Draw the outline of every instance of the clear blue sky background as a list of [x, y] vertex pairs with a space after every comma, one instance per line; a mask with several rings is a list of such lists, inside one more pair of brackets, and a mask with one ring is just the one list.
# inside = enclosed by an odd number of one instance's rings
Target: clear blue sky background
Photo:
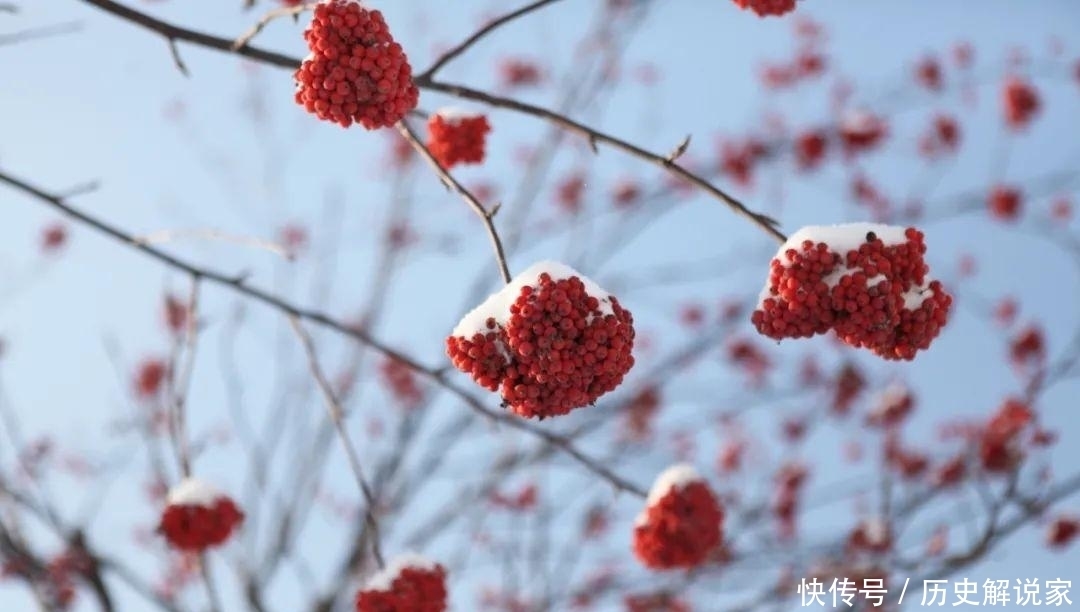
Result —
[[[292, 103], [292, 75], [198, 48], [180, 47], [192, 77], [179, 75], [162, 39], [73, 0], [24, 0], [19, 15], [0, 14], [0, 33], [77, 20], [79, 33], [0, 48], [0, 168], [54, 190], [97, 179], [101, 189], [77, 199], [78, 206], [134, 232], [205, 227], [270, 239], [288, 221], [312, 225], [316, 255], [329, 240], [341, 241], [328, 294], [312, 303], [319, 266], [314, 254], [288, 265], [266, 252], [225, 244], [181, 240], [168, 249], [224, 272], [251, 271], [251, 282], [344, 317], [355, 315], [370, 285], [377, 231], [390, 212], [385, 136], [319, 124]], [[132, 524], [150, 525], [154, 512], [141, 495], [142, 458], [137, 440], [110, 432], [110, 424], [130, 413], [127, 372], [117, 372], [104, 347], [115, 341], [128, 371], [142, 355], [167, 351], [158, 313], [163, 289], [186, 292], [185, 279], [79, 227], [62, 256], [45, 262], [38, 254], [39, 229], [55, 218], [41, 206], [4, 188], [0, 193], [0, 334], [8, 345], [0, 370], [2, 397], [20, 417], [25, 438], [49, 434], [61, 448], [110, 466], [105, 488], [58, 475], [46, 484], [71, 521], [94, 499], [102, 503], [90, 536], [141, 560], [131, 541]], [[964, 120], [963, 152], [927, 195], [928, 209], [1002, 178], [1018, 181], [1080, 166], [1080, 86], [1061, 70], [1037, 71], [1046, 108], [1031, 132], [1011, 142], [1004, 171], [997, 91], [1008, 49], [1022, 45], [1040, 67], [1049, 62], [1049, 38], [1059, 36], [1067, 58], [1080, 57], [1080, 3], [1064, 0], [1020, 4], [1003, 0], [933, 2], [805, 0], [798, 11], [825, 24], [831, 69], [854, 79], [857, 100], [889, 111], [895, 122], [889, 149], [866, 160], [865, 169], [899, 200], [931, 176], [913, 156], [918, 132], [935, 109], [949, 109]], [[760, 90], [755, 72], [763, 60], [783, 61], [794, 54], [790, 20], [759, 20], [723, 0], [656, 3], [626, 50], [626, 71], [648, 61], [663, 71], [655, 89], [626, 78], [598, 107], [576, 115], [656, 151], [668, 151], [687, 133], [695, 135], [689, 159], [712, 160], [716, 134], [741, 135], [775, 111], [796, 127], [830, 121], [827, 85], [819, 83], [773, 97]], [[977, 298], [1022, 295], [1021, 320], [1043, 322], [1056, 356], [1075, 331], [1080, 284], [1075, 267], [1056, 246], [1031, 235], [1048, 209], [1049, 196], [1032, 200], [1021, 229], [1004, 228], [975, 213], [925, 226], [931, 265], [949, 280], [961, 252], [977, 256], [979, 275], [962, 287], [954, 321], [930, 351], [911, 364], [885, 364], [859, 356], [879, 381], [902, 376], [919, 390], [920, 408], [906, 439], [930, 445], [940, 420], [985, 414], [1021, 385], [1004, 360], [1005, 339], [979, 311]], [[752, 227], [705, 197], [693, 197], [638, 235], [604, 266], [581, 270], [603, 282], [669, 263], [700, 262], [735, 252], [746, 254], [701, 281], [628, 290], [623, 300], [660, 347], [638, 370], [690, 337], [675, 321], [681, 304], [757, 295], [770, 248]], [[414, 181], [414, 221], [425, 242], [408, 257], [379, 335], [435, 365], [477, 269], [496, 275], [477, 220], [424, 171]], [[569, 0], [499, 32], [446, 70], [446, 79], [494, 88], [497, 59], [510, 54], [542, 58], [555, 76], [575, 63], [574, 45], [594, 16], [596, 1]], [[810, 179], [800, 178], [784, 162], [761, 171], [756, 190], [739, 192], [754, 207], [776, 214], [786, 228], [864, 218], [847, 200], [848, 169], [836, 164]], [[755, 491], [755, 481], [720, 482], [711, 468], [719, 441], [712, 418], [743, 384], [715, 356], [670, 385], [662, 432], [694, 431], [700, 465], [721, 488]], [[439, 48], [467, 36], [483, 16], [508, 9], [504, 2], [377, 2], [417, 68], [427, 66]], [[236, 301], [229, 294], [210, 288], [203, 293], [207, 329], [192, 387], [192, 431], [204, 433], [228, 423], [222, 374], [221, 331]], [[282, 381], [272, 357], [284, 325], [274, 314], [253, 306], [237, 346], [247, 406], [261, 424]], [[945, 55], [959, 39], [973, 43], [981, 85], [976, 108], [962, 106], [955, 87], [943, 98], [894, 96], [897, 86], [911, 94], [910, 67], [924, 52]], [[1042, 547], [1042, 530], [1026, 529], [966, 575], [971, 578], [1080, 578], [1080, 548], [1053, 556]], [[496, 182], [501, 197], [510, 201], [522, 171], [514, 150], [542, 135], [544, 126], [531, 119], [496, 111], [488, 164], [461, 172], [463, 178]], [[527, 446], [530, 441], [482, 428], [470, 448], [454, 450], [451, 466], [400, 521], [416, 521], [489, 464], [496, 451]], [[655, 181], [656, 170], [608, 149], [596, 160], [576, 141], [557, 158], [557, 177], [588, 160], [592, 164], [586, 199], [589, 210], [605, 210], [611, 183], [627, 174]], [[168, 20], [231, 37], [254, 19], [235, 2], [176, 1], [138, 5]], [[1075, 383], [1053, 389], [1040, 406], [1046, 423], [1063, 431], [1049, 460], [1065, 476], [1078, 464]], [[815, 433], [799, 452], [821, 462], [810, 494], [849, 479], [838, 449], [858, 431], [831, 428]], [[811, 397], [778, 403], [750, 418], [770, 463], [783, 455], [776, 436], [777, 415], [807, 410]], [[244, 480], [236, 448], [213, 448], [200, 458], [197, 471], [235, 491]], [[644, 487], [675, 455], [663, 435], [655, 448], [619, 462], [619, 471]], [[454, 584], [456, 610], [473, 609], [477, 587], [499, 581], [497, 556], [487, 555]], [[319, 568], [333, 558], [343, 528], [330, 517], [319, 516], [305, 536], [305, 550]], [[616, 534], [596, 558], [624, 558], [636, 500], [615, 498]], [[564, 234], [532, 242], [512, 257], [511, 268], [573, 252]], [[530, 474], [564, 497], [589, 480], [579, 469], [562, 461], [557, 468]], [[272, 24], [258, 44], [303, 56], [299, 25]], [[851, 521], [847, 510], [809, 518], [803, 528], [810, 543], [835, 534]], [[785, 343], [774, 352], [783, 367], [772, 382], [781, 389], [807, 346]], [[383, 397], [377, 387], [366, 394], [350, 427], [358, 438]], [[24, 610], [31, 604], [21, 589], [0, 583], [0, 610]], [[300, 589], [288, 579], [275, 589], [279, 610], [294, 610]], [[324, 228], [327, 192], [341, 195], [341, 223]], [[719, 585], [694, 591], [702, 610], [711, 610], [713, 590], [734, 588], [722, 574]], [[355, 495], [343, 469], [327, 483], [344, 499]], [[449, 556], [463, 541], [436, 541], [426, 553]], [[324, 358], [339, 361], [346, 346], [327, 337]], [[577, 234], [579, 240], [602, 241], [603, 223]], [[442, 421], [463, 408], [445, 401], [434, 408]], [[544, 192], [536, 219], [558, 216]], [[607, 490], [593, 483], [584, 496], [612, 501]], [[452, 257], [436, 247], [440, 236], [457, 240]], [[546, 105], [555, 100], [551, 88], [526, 95]], [[432, 111], [446, 101], [424, 93], [420, 107]], [[285, 366], [302, 376], [302, 364], [293, 350]], [[494, 532], [512, 537], [513, 522], [495, 522]], [[266, 113], [265, 123], [249, 119], [253, 102]], [[0, 444], [5, 470], [13, 460], [5, 438]], [[378, 454], [385, 443], [364, 441], [364, 453]], [[180, 122], [165, 117], [178, 103], [184, 108]], [[313, 402], [309, 425], [323, 415]], [[144, 609], [135, 599], [124, 610]]]

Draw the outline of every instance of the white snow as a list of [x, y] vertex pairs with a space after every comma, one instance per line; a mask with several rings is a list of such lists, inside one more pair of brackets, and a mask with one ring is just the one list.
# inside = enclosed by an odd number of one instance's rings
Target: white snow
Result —
[[889, 540], [889, 527], [887, 522], [879, 516], [864, 520], [862, 524], [863, 533], [868, 543], [872, 546], [882, 546]]
[[873, 131], [878, 127], [880, 120], [873, 114], [862, 109], [858, 109], [850, 112], [844, 116], [841, 122], [841, 129], [846, 132], [857, 133], [864, 133]]
[[198, 479], [189, 477], [183, 480], [173, 487], [168, 493], [166, 500], [167, 505], [197, 506], [210, 507], [218, 500], [223, 497], [222, 493], [212, 486]]
[[706, 482], [692, 465], [685, 463], [673, 465], [661, 472], [654, 482], [646, 499], [645, 507], [635, 522], [636, 525], [641, 525], [647, 522], [647, 509], [657, 503], [673, 489], [681, 488], [696, 482]]
[[917, 287], [913, 287], [908, 291], [904, 293], [904, 309], [913, 310], [919, 308], [926, 300], [931, 298], [934, 294], [929, 289], [929, 285], [932, 279], [926, 276], [923, 285]]
[[[893, 226], [874, 223], [860, 222], [825, 226], [807, 226], [800, 229], [790, 236], [784, 244], [779, 247], [774, 258], [787, 268], [791, 265], [784, 254], [789, 248], [801, 252], [803, 242], [807, 240], [828, 245], [830, 250], [840, 255], [842, 259], [839, 266], [822, 280], [830, 287], [834, 287], [842, 277], [850, 273], [850, 269], [844, 264], [843, 259], [847, 252], [858, 249], [866, 240], [867, 233], [872, 232], [887, 246], [899, 245], [907, 242], [906, 233], [907, 226]], [[759, 296], [757, 306], [759, 310], [765, 299], [772, 296], [767, 282]], [[880, 274], [867, 280], [867, 286], [873, 285], [887, 278]], [[925, 297], [913, 296], [916, 305], [921, 304]], [[905, 294], [905, 304], [909, 303]]]
[[449, 123], [455, 123], [461, 120], [479, 117], [483, 116], [483, 114], [478, 112], [473, 112], [456, 107], [443, 107], [439, 109], [434, 113]]
[[878, 398], [878, 410], [880, 411], [899, 402], [909, 395], [909, 389], [902, 383], [894, 381], [889, 384], [881, 393]]
[[371, 577], [363, 589], [367, 591], [378, 591], [385, 592], [390, 590], [394, 581], [406, 567], [420, 570], [435, 571], [439, 565], [435, 562], [415, 553], [406, 553], [397, 557], [388, 565]]
[[527, 268], [514, 277], [511, 282], [497, 292], [491, 295], [482, 303], [464, 316], [450, 334], [455, 337], [470, 338], [477, 333], [485, 333], [489, 331], [486, 324], [489, 318], [494, 318], [498, 325], [503, 326], [509, 321], [510, 307], [519, 295], [522, 288], [526, 286], [539, 287], [539, 276], [546, 271], [554, 281], [577, 276], [584, 284], [587, 294], [600, 300], [599, 311], [605, 316], [614, 312], [610, 301], [611, 295], [585, 276], [567, 265], [553, 261], [540, 261]]

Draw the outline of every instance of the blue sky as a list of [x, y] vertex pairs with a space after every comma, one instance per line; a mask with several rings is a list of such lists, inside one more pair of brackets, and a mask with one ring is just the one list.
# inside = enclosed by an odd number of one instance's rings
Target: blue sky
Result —
[[[212, 52], [181, 46], [191, 77], [178, 73], [163, 40], [76, 1], [26, 0], [19, 15], [0, 14], [0, 33], [77, 20], [79, 33], [0, 48], [6, 85], [0, 91], [0, 169], [53, 190], [100, 180], [99, 190], [75, 199], [81, 208], [139, 234], [165, 229], [206, 228], [270, 239], [287, 222], [310, 224], [315, 248], [295, 264], [236, 244], [183, 240], [166, 245], [170, 251], [225, 272], [249, 272], [252, 283], [345, 318], [356, 317], [372, 289], [379, 230], [393, 214], [393, 183], [385, 167], [387, 136], [319, 124], [292, 103], [292, 75]], [[1050, 0], [1022, 8], [1007, 0], [947, 1], [916, 7], [909, 2], [804, 0], [798, 11], [826, 25], [830, 65], [856, 84], [855, 101], [889, 113], [894, 131], [888, 148], [862, 164], [886, 192], [901, 198], [932, 176], [913, 155], [918, 131], [935, 109], [951, 109], [964, 123], [964, 149], [925, 197], [931, 210], [1002, 179], [1018, 182], [1078, 166], [1080, 88], [1049, 56], [1049, 37], [1060, 37], [1068, 59], [1080, 54], [1071, 24], [1080, 23], [1080, 4]], [[109, 466], [105, 488], [57, 475], [45, 484], [73, 521], [89, 499], [101, 501], [90, 535], [141, 560], [130, 539], [132, 524], [154, 520], [141, 492], [144, 460], [138, 440], [110, 433], [110, 424], [134, 410], [126, 395], [128, 370], [143, 356], [169, 350], [158, 316], [162, 291], [186, 292], [186, 279], [79, 227], [61, 257], [43, 260], [37, 253], [38, 230], [56, 218], [43, 207], [6, 189], [0, 191], [0, 334], [8, 345], [0, 367], [0, 387], [28, 439], [48, 433], [63, 448]], [[712, 160], [718, 135], [740, 136], [775, 112], [797, 127], [831, 120], [826, 82], [775, 95], [762, 92], [755, 75], [761, 61], [788, 59], [794, 52], [790, 20], [759, 20], [723, 0], [657, 3], [628, 42], [623, 66], [657, 65], [663, 76], [653, 89], [627, 79], [573, 115], [658, 152], [668, 151], [688, 133], [695, 136], [687, 159]], [[978, 313], [976, 298], [1022, 295], [1021, 321], [1040, 320], [1056, 356], [1074, 334], [1080, 285], [1076, 265], [1051, 243], [1034, 235], [1051, 197], [1034, 198], [1019, 228], [1000, 226], [977, 212], [926, 225], [930, 264], [949, 280], [961, 252], [977, 256], [980, 273], [960, 287], [956, 317], [932, 349], [910, 364], [884, 364], [859, 355], [879, 383], [900, 376], [917, 388], [921, 406], [905, 437], [930, 442], [940, 421], [985, 414], [1021, 385], [1004, 360], [1005, 337]], [[660, 349], [642, 357], [637, 373], [691, 337], [676, 321], [680, 305], [758, 294], [771, 248], [763, 235], [716, 203], [697, 196], [649, 206], [671, 207], [599, 265], [581, 270], [603, 283], [666, 265], [705, 262], [734, 253], [730, 264], [695, 281], [627, 290], [623, 300]], [[406, 181], [412, 220], [424, 240], [408, 254], [390, 289], [378, 334], [432, 365], [442, 361], [443, 338], [464, 309], [473, 278], [498, 281], [479, 222], [424, 169]], [[576, 42], [595, 17], [595, 2], [568, 0], [495, 34], [445, 70], [444, 79], [493, 89], [498, 58], [510, 55], [539, 58], [556, 78], [582, 62]], [[776, 215], [787, 232], [805, 224], [863, 220], [846, 195], [850, 169], [839, 164], [806, 179], [782, 162], [762, 168], [754, 191], [736, 191], [753, 207]], [[279, 315], [251, 305], [235, 346], [245, 405], [261, 427], [284, 386], [306, 384], [302, 360]], [[710, 468], [719, 442], [712, 420], [725, 397], [742, 397], [743, 380], [720, 364], [719, 351], [669, 384], [660, 440], [681, 429], [695, 432], [697, 461], [719, 487], [755, 491], [761, 477], [723, 483]], [[507, 9], [501, 2], [378, 3], [416, 68], [427, 66], [440, 48], [467, 35], [485, 15]], [[204, 335], [192, 388], [192, 432], [209, 432], [229, 423], [223, 365], [234, 296], [209, 287], [203, 294]], [[485, 471], [497, 453], [530, 446], [529, 439], [475, 425], [467, 446], [448, 453], [443, 471], [394, 523], [406, 530]], [[1016, 45], [1029, 49], [1046, 108], [1030, 133], [1008, 139], [1000, 128], [997, 88], [1007, 52]], [[925, 53], [945, 54], [960, 39], [974, 44], [980, 85], [975, 108], [963, 106], [955, 89], [942, 98], [910, 94], [910, 66]], [[488, 164], [459, 173], [465, 182], [490, 181], [510, 203], [524, 171], [514, 152], [545, 134], [541, 122], [495, 111]], [[553, 177], [588, 167], [587, 211], [606, 210], [610, 186], [624, 175], [657, 182], [657, 170], [607, 148], [597, 157], [573, 139], [555, 159]], [[1049, 555], [1041, 545], [1042, 530], [1025, 529], [968, 574], [972, 578], [1057, 578], [1080, 554]], [[616, 533], [638, 512], [635, 499], [616, 497], [567, 461], [524, 474], [538, 481], [558, 508], [570, 492], [585, 491], [566, 507], [602, 499], [616, 511]], [[255, 17], [232, 2], [173, 2], [139, 5], [174, 22], [232, 37]], [[611, 215], [575, 231], [525, 242], [511, 257], [511, 269], [607, 244]], [[1063, 433], [1048, 461], [1064, 476], [1077, 461], [1073, 382], [1053, 389], [1039, 405], [1042, 418]], [[815, 433], [797, 453], [821, 460], [809, 496], [828, 496], [830, 482], [849, 480], [837, 449], [860, 430], [830, 425]], [[212, 448], [198, 459], [198, 472], [235, 491], [243, 488], [244, 465], [236, 445]], [[469, 609], [480, 586], [499, 580], [499, 556], [487, 552], [465, 566], [455, 587], [455, 609]], [[745, 423], [775, 445], [765, 449], [770, 464], [787, 452], [776, 440], [778, 416], [811, 408], [816, 398], [772, 402]], [[662, 442], [617, 462], [618, 471], [642, 486], [675, 458], [671, 443]], [[304, 550], [318, 568], [333, 558], [343, 526], [319, 513], [304, 536]], [[384, 391], [369, 383], [349, 427], [373, 460], [390, 442], [364, 438], [365, 422], [385, 408]], [[772, 348], [781, 368], [770, 382], [781, 389], [809, 347], [832, 352], [830, 341], [817, 340]], [[850, 522], [849, 504], [811, 515], [803, 527], [810, 541], [835, 534]], [[258, 44], [301, 56], [300, 27], [280, 21], [260, 36]], [[311, 395], [291, 413], [288, 434], [300, 436], [323, 417]], [[644, 575], [627, 556], [628, 528], [591, 555], [615, 558], [634, 576]], [[335, 450], [326, 486], [347, 500], [356, 494]], [[463, 408], [445, 399], [432, 406], [424, 441]], [[325, 361], [338, 365], [348, 356], [348, 345], [330, 336], [318, 336]], [[284, 579], [272, 591], [285, 611], [304, 595], [296, 580]], [[21, 609], [29, 603], [23, 590], [0, 584], [0, 608]], [[429, 554], [456, 559], [465, 536], [432, 542]], [[531, 220], [558, 219], [548, 187], [541, 192]], [[714, 590], [731, 589], [731, 577], [692, 592], [706, 611]], [[500, 541], [514, 541], [515, 524], [496, 516], [489, 527]], [[520, 94], [543, 105], [554, 104], [558, 93], [551, 87]], [[602, 457], [616, 425], [610, 425], [588, 443]], [[420, 108], [434, 110], [449, 100], [423, 93]], [[271, 470], [284, 475], [296, 462], [283, 455]], [[116, 344], [125, 370], [118, 372], [106, 349]], [[265, 113], [262, 123], [250, 120], [253, 103]], [[573, 539], [571, 522], [552, 541]], [[5, 438], [0, 453], [8, 469], [12, 458]], [[165, 119], [182, 104], [182, 120]]]

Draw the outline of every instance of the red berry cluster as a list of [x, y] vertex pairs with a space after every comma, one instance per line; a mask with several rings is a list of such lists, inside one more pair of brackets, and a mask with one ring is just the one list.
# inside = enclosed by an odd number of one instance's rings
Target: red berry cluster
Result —
[[346, 127], [355, 122], [370, 130], [395, 124], [417, 105], [419, 92], [412, 80], [411, 68], [402, 47], [392, 37], [380, 11], [367, 9], [354, 0], [326, 0], [315, 7], [313, 21], [304, 34], [311, 53], [295, 74], [297, 82], [296, 101], [321, 119], [334, 122]]
[[1020, 446], [1020, 436], [1034, 419], [1034, 414], [1026, 403], [1019, 400], [1010, 398], [1005, 401], [983, 429], [979, 442], [979, 457], [984, 469], [990, 472], [1008, 472], [1018, 465], [1023, 455]]
[[867, 415], [865, 423], [869, 426], [888, 429], [893, 428], [903, 423], [914, 409], [914, 398], [909, 389], [902, 385], [892, 385], [884, 391], [880, 397], [876, 406]]
[[1069, 545], [1077, 536], [1080, 536], [1080, 521], [1077, 517], [1065, 516], [1059, 516], [1052, 520], [1048, 527], [1047, 534], [1047, 544], [1052, 548], [1059, 549], [1063, 549]]
[[53, 254], [59, 251], [65, 244], [67, 240], [67, 227], [61, 223], [52, 223], [43, 229], [41, 235], [41, 249], [43, 253], [49, 254]]
[[493, 302], [500, 309], [503, 300], [513, 300], [504, 312], [493, 310], [483, 323], [483, 329], [456, 330], [447, 340], [447, 353], [456, 368], [472, 376], [478, 384], [493, 391], [500, 390], [506, 407], [522, 417], [552, 417], [591, 404], [603, 394], [616, 388], [634, 364], [632, 350], [635, 333], [631, 313], [621, 307], [616, 298], [605, 294], [597, 287], [590, 287], [568, 267], [555, 278], [545, 270], [546, 264], [540, 264], [522, 273], [513, 283], [472, 313], [485, 312]]
[[871, 150], [881, 143], [888, 134], [888, 126], [884, 119], [864, 111], [859, 111], [851, 114], [842, 121], [839, 129], [839, 133], [845, 152], [850, 155]]
[[154, 358], [147, 358], [140, 363], [136, 372], [133, 386], [137, 396], [142, 399], [149, 399], [158, 395], [168, 374], [168, 365], [160, 359]]
[[428, 124], [429, 137], [427, 147], [440, 165], [447, 169], [459, 164], [478, 164], [484, 162], [485, 154], [486, 134], [492, 130], [485, 115], [461, 116], [447, 112], [441, 112], [431, 115]]
[[759, 17], [771, 16], [780, 16], [795, 10], [796, 0], [733, 0], [736, 5], [745, 10], [750, 9], [754, 11]]
[[230, 536], [238, 525], [243, 522], [244, 516], [232, 500], [223, 495], [211, 504], [170, 504], [166, 506], [160, 521], [159, 529], [171, 546], [179, 550], [198, 552], [223, 544]]
[[794, 150], [797, 167], [803, 171], [813, 170], [824, 160], [828, 143], [827, 134], [821, 130], [810, 130], [799, 135], [796, 139], [794, 145]]
[[1037, 92], [1031, 84], [1017, 78], [1011, 78], [1006, 81], [1002, 93], [1002, 100], [1006, 122], [1012, 129], [1023, 129], [1028, 125], [1041, 108], [1041, 102]]
[[[913, 228], [905, 229], [900, 239], [898, 228], [865, 224], [835, 227], [841, 232], [850, 231], [865, 232], [865, 240], [856, 246], [853, 241], [835, 250], [830, 244], [812, 239], [821, 230], [828, 234], [834, 228], [805, 228], [790, 239], [772, 261], [769, 281], [759, 306], [752, 315], [752, 322], [760, 333], [774, 339], [809, 337], [834, 330], [842, 341], [857, 348], [868, 348], [881, 357], [892, 360], [912, 360], [918, 350], [928, 348], [946, 322], [952, 299], [938, 282], [927, 279], [928, 267], [922, 258], [926, 250], [922, 233]], [[878, 235], [889, 235], [889, 245]]]
[[446, 570], [440, 565], [429, 567], [422, 565], [406, 565], [389, 570], [392, 574], [389, 584], [366, 588], [358, 592], [355, 602], [356, 612], [444, 612], [447, 608]]
[[665, 494], [648, 505], [635, 528], [633, 540], [633, 552], [645, 566], [654, 569], [690, 568], [700, 565], [721, 542], [722, 534], [723, 509], [704, 481], [696, 480], [691, 482], [670, 486]]
[[395, 398], [407, 408], [417, 407], [423, 401], [423, 393], [411, 369], [404, 363], [396, 359], [388, 358], [380, 365], [380, 373], [383, 380]]
[[1023, 198], [1021, 192], [1012, 186], [1000, 185], [995, 187], [990, 193], [987, 200], [987, 207], [992, 216], [1003, 221], [1014, 221], [1019, 217], [1023, 204]]
[[921, 59], [915, 68], [915, 76], [918, 83], [929, 90], [936, 92], [940, 91], [943, 86], [943, 78], [941, 66], [936, 57], [928, 56]]
[[800, 463], [787, 463], [778, 470], [776, 478], [776, 490], [771, 506], [772, 512], [777, 520], [780, 536], [785, 539], [792, 539], [796, 533], [798, 511], [801, 505], [802, 493], [808, 477], [807, 469]]

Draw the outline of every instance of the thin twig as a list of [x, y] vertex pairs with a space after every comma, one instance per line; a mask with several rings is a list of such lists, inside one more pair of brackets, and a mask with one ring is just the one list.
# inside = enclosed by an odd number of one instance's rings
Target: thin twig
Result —
[[382, 554], [377, 521], [374, 514], [377, 510], [375, 497], [365, 477], [356, 451], [343, 422], [343, 411], [331, 385], [326, 378], [319, 363], [317, 354], [311, 337], [296, 316], [290, 316], [289, 321], [304, 348], [311, 374], [322, 394], [329, 416], [336, 430], [358, 486], [364, 498], [366, 506], [365, 521], [372, 534], [372, 553], [380, 569], [384, 567], [384, 560]]
[[464, 41], [447, 51], [437, 59], [433, 65], [418, 76], [426, 80], [434, 77], [435, 73], [451, 61], [466, 51], [480, 40], [502, 26], [512, 21], [561, 0], [538, 0], [493, 20], [474, 33]]
[[239, 36], [233, 43], [232, 50], [235, 51], [247, 45], [273, 21], [279, 18], [287, 16], [292, 16], [296, 19], [302, 13], [312, 8], [314, 4], [308, 3], [304, 3], [294, 6], [283, 6], [270, 10], [265, 14], [248, 30]]
[[9, 34], [0, 35], [0, 46], [10, 45], [34, 40], [56, 36], [78, 32], [83, 28], [81, 22], [71, 22], [57, 25], [25, 30]]
[[509, 270], [502, 242], [494, 225], [493, 219], [499, 208], [497, 205], [489, 210], [467, 189], [463, 186], [439, 164], [430, 151], [419, 139], [405, 121], [400, 121], [397, 126], [400, 133], [429, 164], [446, 187], [459, 195], [464, 200], [483, 222], [492, 245], [499, 270], [504, 282], [508, 284], [512, 281], [512, 276]]

